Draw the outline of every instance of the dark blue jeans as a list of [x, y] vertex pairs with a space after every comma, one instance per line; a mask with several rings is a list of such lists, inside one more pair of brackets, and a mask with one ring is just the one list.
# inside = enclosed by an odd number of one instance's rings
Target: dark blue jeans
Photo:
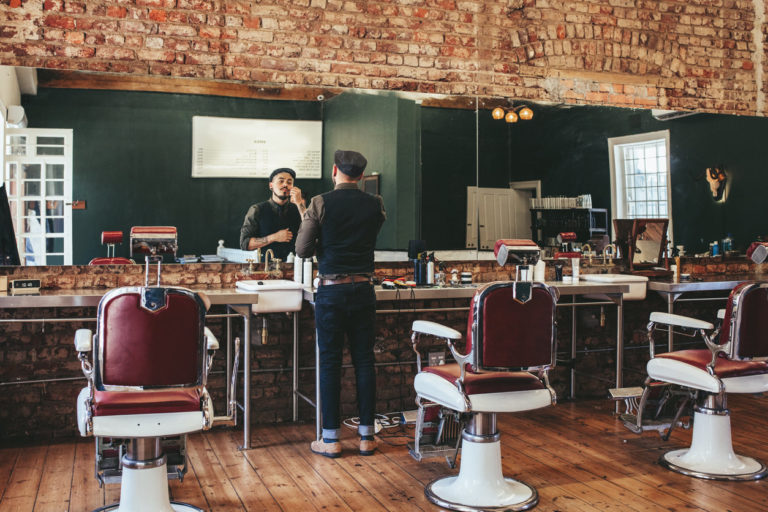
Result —
[[315, 320], [320, 358], [320, 388], [323, 434], [325, 438], [338, 439], [340, 426], [340, 403], [342, 359], [345, 336], [348, 341], [352, 360], [355, 370], [358, 408], [360, 419], [359, 434], [364, 435], [373, 435], [376, 378], [374, 365], [375, 359], [373, 350], [375, 331], [375, 293], [372, 285], [364, 282], [322, 286], [317, 291], [315, 306]]

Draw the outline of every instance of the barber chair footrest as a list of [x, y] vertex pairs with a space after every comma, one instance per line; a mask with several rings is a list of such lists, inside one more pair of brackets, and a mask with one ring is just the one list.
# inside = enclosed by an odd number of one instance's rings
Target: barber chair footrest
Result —
[[[646, 431], [658, 431], [660, 435], [667, 431], [672, 425], [673, 418], [643, 419], [639, 429], [637, 425], [637, 416], [634, 414], [624, 413], [619, 415], [619, 418], [627, 429], [634, 433], [639, 434]], [[675, 427], [680, 427], [687, 429], [690, 427], [689, 423], [680, 421], [678, 421]]]
[[455, 463], [454, 457], [458, 454], [455, 446], [444, 444], [440, 445], [428, 444], [420, 444], [419, 452], [416, 452], [415, 447], [415, 443], [409, 441], [408, 446], [410, 455], [417, 461], [424, 459], [439, 457], [445, 457], [453, 468]]

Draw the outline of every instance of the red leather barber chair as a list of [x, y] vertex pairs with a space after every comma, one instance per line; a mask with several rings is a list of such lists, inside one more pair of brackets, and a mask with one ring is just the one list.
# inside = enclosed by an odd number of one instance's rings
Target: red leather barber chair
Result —
[[[751, 282], [740, 284], [731, 291], [725, 310], [722, 327], [718, 329], [711, 323], [682, 316], [656, 312], [651, 314], [648, 329], [651, 357], [647, 365], [648, 378], [640, 402], [640, 416], [655, 386], [665, 382], [688, 391], [694, 404], [692, 442], [689, 448], [674, 450], [661, 456], [659, 463], [668, 469], [697, 478], [724, 480], [755, 480], [768, 476], [768, 471], [763, 463], [750, 457], [735, 454], [732, 445], [730, 414], [726, 404], [727, 393], [762, 393], [768, 390], [768, 283]], [[665, 330], [676, 328], [700, 333], [708, 348], [681, 350], [655, 355], [653, 333], [659, 327]], [[638, 418], [639, 431], [644, 421]], [[682, 405], [674, 420], [681, 416]], [[673, 421], [669, 427], [673, 427], [678, 421]]]
[[164, 512], [201, 510], [190, 505], [169, 501], [166, 457], [162, 449], [162, 438], [177, 436], [210, 428], [213, 416], [213, 407], [206, 388], [207, 376], [217, 341], [204, 326], [206, 308], [200, 295], [181, 287], [162, 287], [158, 286], [116, 288], [105, 295], [99, 303], [96, 336], [87, 329], [77, 330], [75, 343], [88, 384], [79, 394], [77, 402], [78, 425], [81, 435], [115, 439], [128, 439], [126, 453], [122, 457], [122, 477], [120, 503], [98, 509], [125, 512]]
[[97, 257], [92, 259], [89, 263], [89, 265], [102, 265], [125, 264], [132, 264], [136, 263], [132, 259], [115, 256], [115, 246], [123, 242], [123, 231], [103, 231], [101, 234], [101, 244], [107, 246], [107, 257]]
[[461, 466], [458, 475], [440, 478], [428, 484], [424, 493], [433, 504], [452, 510], [526, 510], [538, 504], [538, 492], [527, 484], [502, 476], [500, 438], [496, 422], [497, 413], [528, 411], [552, 405], [556, 402], [555, 391], [549, 386], [548, 371], [555, 365], [556, 345], [555, 309], [557, 300], [556, 290], [542, 283], [518, 282], [498, 282], [485, 285], [477, 291], [472, 301], [467, 331], [466, 354], [461, 354], [454, 344], [462, 337], [458, 331], [430, 321], [414, 321], [412, 340], [416, 350], [421, 335], [429, 335], [444, 339], [456, 362], [421, 368], [421, 358], [417, 349], [418, 372], [414, 382], [419, 407], [415, 441], [411, 453], [418, 461], [443, 443], [453, 422], [459, 424], [460, 437], [456, 442], [456, 453], [461, 448]]

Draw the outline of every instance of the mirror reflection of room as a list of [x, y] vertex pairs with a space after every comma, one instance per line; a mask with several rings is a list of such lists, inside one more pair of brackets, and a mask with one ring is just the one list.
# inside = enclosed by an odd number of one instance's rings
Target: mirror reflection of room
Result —
[[[62, 158], [64, 163], [11, 165], [12, 217], [27, 220], [14, 223], [26, 264], [83, 264], [103, 252], [98, 235], [105, 230], [129, 231], [132, 225], [168, 224], [179, 226], [181, 254], [204, 255], [214, 252], [220, 238], [229, 247], [237, 247], [237, 226], [248, 206], [266, 198], [261, 178], [191, 179], [191, 116], [322, 120], [326, 148], [348, 140], [374, 156], [372, 167], [389, 212], [400, 220], [383, 228], [377, 249], [403, 251], [409, 239], [425, 239], [430, 250], [489, 250], [496, 239], [507, 237], [533, 238], [551, 257], [563, 248], [555, 240], [561, 231], [578, 233], [572, 247], [597, 261], [613, 253], [611, 218], [669, 217], [668, 239], [692, 254], [707, 252], [710, 243], [732, 232], [732, 239], [745, 245], [760, 233], [759, 221], [749, 216], [736, 225], [728, 222], [748, 204], [766, 179], [756, 170], [762, 155], [756, 139], [765, 129], [765, 119], [707, 114], [668, 118], [647, 110], [606, 107], [541, 104], [522, 100], [485, 99], [478, 101], [409, 94], [375, 93], [352, 90], [324, 96], [322, 102], [306, 93], [282, 100], [62, 87], [56, 71], [42, 71], [37, 88], [21, 94], [28, 130], [66, 130], [63, 134], [36, 141], [35, 137], [11, 136], [10, 152], [33, 151], [48, 158]], [[37, 222], [61, 225], [56, 232], [34, 231], [35, 216], [20, 208], [22, 187], [44, 187], [59, 204], [76, 203], [85, 209], [42, 212]], [[590, 214], [583, 220], [575, 213], [557, 229], [540, 230], [547, 216], [564, 215], [564, 208], [542, 212], [545, 201], [574, 201], [588, 197]], [[728, 163], [727, 192], [719, 202], [711, 201], [703, 170], [714, 161]], [[530, 108], [532, 117], [512, 124], [492, 116], [500, 104], [506, 109]], [[325, 173], [321, 179], [297, 179], [308, 200], [329, 186]], [[727, 144], [719, 143], [723, 136], [733, 139]], [[326, 150], [322, 169], [329, 167]], [[116, 201], [128, 206], [115, 210]]]

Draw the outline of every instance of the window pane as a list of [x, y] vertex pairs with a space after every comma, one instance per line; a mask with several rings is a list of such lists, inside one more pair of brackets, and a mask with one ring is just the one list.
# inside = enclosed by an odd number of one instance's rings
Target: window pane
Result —
[[653, 145], [646, 145], [644, 149], [644, 158], [647, 160], [654, 159], [657, 157], [656, 148], [655, 144]]
[[636, 214], [641, 217], [647, 215], [646, 204], [644, 203], [637, 203], [636, 208]]
[[63, 216], [64, 212], [64, 200], [47, 200], [46, 203], [46, 216]]
[[41, 212], [40, 207], [40, 201], [31, 200], [31, 201], [28, 200], [23, 202], [24, 210], [24, 216], [39, 216]]
[[41, 168], [40, 164], [24, 164], [22, 168], [22, 176], [26, 179], [41, 179]]
[[647, 214], [650, 216], [654, 216], [658, 215], [658, 203], [654, 201], [653, 202], [649, 202], [647, 206]]
[[659, 215], [662, 216], [666, 216], [668, 215], [667, 210], [667, 203], [663, 201], [659, 203]]
[[47, 181], [46, 184], [46, 196], [63, 196], [64, 192], [64, 181]]
[[64, 179], [64, 164], [46, 164], [46, 179]]
[[646, 189], [641, 188], [636, 190], [636, 199], [639, 201], [644, 201], [647, 199], [646, 194]]
[[37, 155], [64, 155], [64, 147], [46, 146], [37, 146]]
[[659, 182], [659, 186], [664, 187], [666, 187], [667, 183], [667, 178], [666, 171], [663, 173], [658, 175]]
[[55, 217], [46, 219], [46, 233], [64, 233], [64, 221], [63, 217]]
[[629, 203], [628, 206], [628, 217], [633, 218], [635, 217], [636, 213], [635, 214], [636, 209], [635, 207], [635, 203]]
[[46, 251], [48, 254], [57, 253], [61, 254], [64, 250], [64, 239], [60, 237], [50, 237], [46, 239]]
[[50, 254], [47, 258], [47, 265], [63, 265], [64, 263], [64, 257], [62, 256], [50, 256]]
[[634, 186], [638, 188], [643, 188], [646, 186], [645, 177], [644, 175], [636, 175], [634, 178]]
[[37, 139], [37, 145], [57, 145], [62, 146], [66, 143], [64, 137], [38, 136]]
[[13, 180], [17, 179], [17, 165], [14, 163], [9, 163], [8, 167], [7, 180]]
[[39, 181], [24, 181], [23, 186], [23, 194], [29, 196], [41, 196], [41, 186]]

